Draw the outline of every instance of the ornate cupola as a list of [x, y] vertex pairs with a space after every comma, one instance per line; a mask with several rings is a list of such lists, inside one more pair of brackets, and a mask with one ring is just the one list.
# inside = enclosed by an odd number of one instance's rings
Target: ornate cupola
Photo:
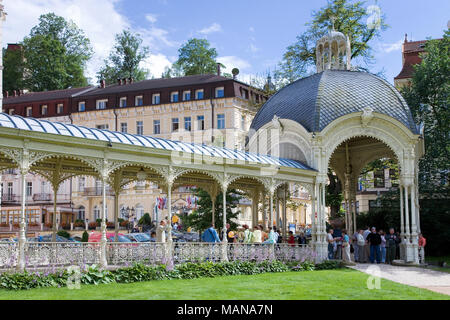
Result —
[[351, 66], [351, 52], [350, 39], [342, 33], [335, 30], [334, 27], [334, 19], [332, 19], [332, 27], [328, 33], [320, 39], [318, 41], [316, 45], [316, 62], [317, 74], [325, 70], [350, 70]]

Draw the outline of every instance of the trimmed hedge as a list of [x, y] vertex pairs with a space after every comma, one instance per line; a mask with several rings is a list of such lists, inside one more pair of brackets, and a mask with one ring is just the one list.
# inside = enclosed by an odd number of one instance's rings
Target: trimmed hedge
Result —
[[[341, 263], [337, 263], [328, 261], [315, 265], [311, 262], [307, 261], [300, 263], [284, 263], [280, 261], [274, 260], [273, 261], [255, 262], [240, 261], [215, 263], [211, 262], [193, 263], [186, 263], [177, 265], [173, 268], [169, 268], [165, 265], [158, 265], [150, 266], [139, 263], [113, 270], [101, 270], [95, 264], [80, 272], [79, 276], [80, 284], [88, 284], [127, 283], [168, 279], [181, 279], [212, 278], [221, 276], [238, 275], [251, 275], [272, 272], [303, 271], [337, 269], [345, 266]], [[74, 273], [67, 270], [59, 270], [61, 271], [32, 272], [26, 271], [22, 273], [11, 273], [7, 272], [0, 274], [0, 288], [10, 290], [19, 290], [43, 287], [61, 287], [67, 285], [67, 281], [75, 278]]]

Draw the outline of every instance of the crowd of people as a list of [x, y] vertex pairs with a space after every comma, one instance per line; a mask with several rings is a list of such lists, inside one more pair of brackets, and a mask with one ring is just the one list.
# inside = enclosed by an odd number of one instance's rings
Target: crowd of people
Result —
[[[400, 252], [399, 248], [401, 241], [400, 235], [394, 228], [390, 228], [388, 234], [381, 230], [377, 231], [375, 227], [370, 228], [366, 226], [366, 229], [359, 229], [350, 237], [345, 229], [340, 232], [330, 229], [327, 235], [328, 249], [328, 259], [341, 259], [345, 261], [352, 261], [351, 254], [353, 252], [355, 262], [362, 263], [381, 263], [392, 264], [393, 260], [399, 259]], [[426, 240], [421, 233], [419, 235], [419, 262], [423, 264], [424, 260]]]
[[[307, 240], [305, 235], [302, 231], [296, 240], [293, 231], [289, 231], [286, 241], [283, 241], [282, 232], [274, 226], [273, 228], [269, 227], [265, 230], [261, 224], [251, 228], [246, 224], [245, 224], [236, 231], [231, 229], [230, 224], [226, 224], [226, 235], [228, 243], [266, 244], [272, 244], [285, 242], [291, 244], [289, 245], [302, 244], [306, 244]], [[204, 231], [201, 238], [203, 242], [220, 242], [222, 239], [222, 234], [220, 234], [215, 230], [213, 224], [209, 228]]]

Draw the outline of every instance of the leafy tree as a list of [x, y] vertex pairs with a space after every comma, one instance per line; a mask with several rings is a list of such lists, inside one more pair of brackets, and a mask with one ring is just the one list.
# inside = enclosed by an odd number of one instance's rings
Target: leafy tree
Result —
[[329, 183], [326, 187], [326, 197], [325, 195], [326, 202], [326, 206], [330, 206], [330, 219], [333, 219], [341, 217], [340, 213], [341, 209], [341, 205], [344, 198], [342, 192], [342, 186], [341, 182], [335, 173], [328, 167], [328, 175]]
[[205, 39], [193, 38], [189, 40], [178, 49], [179, 55], [178, 60], [173, 64], [172, 72], [181, 74], [186, 76], [190, 75], [205, 74], [215, 74], [217, 66], [216, 61], [218, 54], [215, 48], [210, 48], [210, 43]]
[[427, 42], [421, 64], [416, 65], [411, 85], [403, 88], [402, 93], [409, 105], [416, 123], [422, 124], [424, 128], [425, 156], [419, 161], [419, 189], [422, 198], [449, 197], [450, 165], [449, 159], [450, 155], [450, 112], [449, 108], [450, 100], [450, 29], [445, 32], [442, 40], [431, 40]]
[[3, 63], [4, 67], [3, 74], [3, 86], [4, 90], [11, 92], [11, 91], [24, 89], [24, 60], [23, 49], [21, 46], [17, 49], [13, 50], [3, 50]]
[[143, 41], [139, 34], [134, 34], [129, 30], [123, 30], [121, 34], [116, 34], [115, 39], [115, 44], [108, 58], [104, 61], [105, 65], [100, 70], [97, 74], [99, 80], [104, 79], [108, 83], [114, 83], [119, 78], [132, 78], [137, 81], [144, 80], [148, 77], [149, 71], [139, 67], [140, 63], [148, 57], [149, 53], [149, 48], [142, 45]]
[[89, 235], [87, 231], [84, 231], [82, 235], [81, 243], [82, 242], [88, 242], [89, 238]]
[[349, 36], [352, 44], [352, 59], [360, 58], [366, 67], [373, 63], [374, 59], [371, 52], [370, 41], [376, 38], [380, 37], [380, 32], [384, 30], [388, 27], [385, 23], [385, 19], [381, 14], [377, 20], [373, 21], [373, 17], [377, 18], [379, 14], [372, 15], [364, 7], [364, 2], [359, 1], [353, 2], [346, 0], [329, 0], [328, 5], [315, 12], [312, 13], [312, 21], [306, 24], [308, 28], [305, 32], [298, 36], [296, 42], [288, 47], [279, 66], [280, 68], [276, 74], [286, 85], [313, 72], [315, 65], [315, 48], [317, 40], [324, 36], [332, 26], [333, 19], [335, 29]]
[[25, 82], [27, 87], [33, 91], [56, 90], [87, 85], [87, 80], [84, 74], [85, 65], [92, 55], [92, 49], [89, 39], [85, 36], [83, 31], [76, 26], [72, 21], [67, 21], [62, 17], [58, 16], [53, 13], [49, 13], [40, 16], [39, 20], [39, 24], [31, 29], [29, 36], [24, 38], [23, 42], [25, 62]]
[[[191, 214], [184, 218], [183, 225], [185, 228], [190, 227], [194, 228], [195, 230], [202, 231], [210, 227], [212, 222], [212, 201], [210, 195], [202, 189], [198, 188], [195, 194], [199, 199], [198, 202], [198, 209], [194, 210]], [[227, 206], [226, 210], [227, 212], [227, 223], [230, 223], [231, 229], [236, 229], [238, 225], [233, 220], [237, 219], [240, 212], [238, 209], [234, 214], [233, 211], [238, 208], [239, 200], [243, 194], [236, 190], [228, 190], [226, 197]], [[223, 223], [223, 195], [221, 193], [216, 196], [214, 218], [215, 216], [215, 227], [221, 231]]]

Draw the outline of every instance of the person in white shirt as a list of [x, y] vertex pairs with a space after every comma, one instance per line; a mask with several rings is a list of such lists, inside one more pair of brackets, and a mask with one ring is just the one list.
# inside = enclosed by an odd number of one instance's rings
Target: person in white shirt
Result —
[[156, 228], [157, 242], [166, 242], [166, 224], [164, 220], [161, 220], [160, 225]]
[[[363, 262], [365, 261], [364, 256], [365, 258], [364, 250], [365, 244], [365, 240], [363, 235], [363, 231], [361, 228], [356, 235], [355, 251], [355, 262]], [[356, 247], [357, 248], [359, 249], [356, 250]], [[358, 255], [357, 253], [358, 251]]]
[[334, 230], [333, 229], [329, 229], [329, 231], [327, 235], [328, 249], [328, 259], [333, 259], [334, 257], [334, 241], [333, 234]]
[[260, 226], [255, 226], [253, 234], [253, 243], [262, 243], [262, 233], [259, 227]]

